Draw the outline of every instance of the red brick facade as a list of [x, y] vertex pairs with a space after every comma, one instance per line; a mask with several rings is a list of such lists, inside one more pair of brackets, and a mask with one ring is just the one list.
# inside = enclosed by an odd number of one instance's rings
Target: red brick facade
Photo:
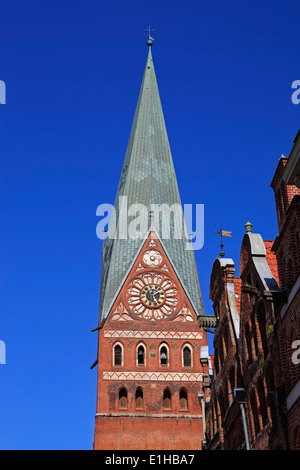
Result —
[[[98, 386], [94, 444], [94, 449], [113, 449], [117, 450], [144, 449], [200, 449], [203, 436], [203, 413], [206, 390], [203, 386], [208, 373], [208, 364], [200, 362], [201, 348], [207, 345], [206, 332], [198, 326], [196, 314], [160, 242], [152, 232], [146, 241], [136, 259], [116, 298], [109, 314], [99, 330], [98, 363]], [[145, 288], [150, 285], [160, 286], [164, 292], [160, 307], [143, 303], [145, 299]]]
[[[270, 249], [272, 243], [268, 241], [264, 242], [259, 234], [254, 234], [249, 224], [241, 246], [240, 263], [240, 278], [234, 277], [235, 268], [233, 260], [220, 258], [215, 261], [212, 272], [210, 295], [218, 321], [215, 333], [214, 345], [215, 351], [215, 366], [211, 394], [211, 401], [207, 415], [209, 432], [207, 436], [207, 446], [209, 450], [219, 449], [234, 450], [248, 447], [252, 449], [284, 449], [286, 445], [282, 420], [281, 405], [278, 401], [282, 395], [281, 371], [278, 340], [276, 335], [279, 312], [277, 305], [282, 295], [276, 280], [278, 276], [275, 256]], [[240, 404], [235, 398], [236, 390], [243, 389], [244, 401]], [[245, 413], [245, 424], [247, 428], [247, 435], [245, 435], [241, 411], [241, 405]]]
[[210, 287], [210, 296], [217, 319], [217, 325], [214, 337], [214, 374], [211, 393], [211, 400], [207, 415], [206, 445], [209, 450], [233, 449], [242, 447], [243, 441], [243, 432], [241, 420], [236, 418], [239, 414], [239, 407], [233, 400], [233, 389], [242, 386], [238, 356], [239, 319], [240, 293], [240, 280], [234, 277], [235, 268], [232, 259], [217, 259], [213, 266]]
[[[298, 132], [294, 142], [294, 146], [288, 159], [281, 156], [271, 185], [274, 190], [279, 230], [279, 234], [275, 240], [272, 248], [276, 255], [281, 286], [285, 293], [285, 298], [280, 313], [280, 320], [278, 331], [282, 369], [282, 382], [285, 393], [284, 410], [287, 421], [287, 430], [290, 449], [300, 450], [300, 195], [299, 178], [300, 156], [299, 152], [300, 144], [300, 136]], [[298, 182], [298, 186], [290, 183]], [[291, 173], [291, 167], [295, 168]]]
[[[300, 450], [300, 247], [300, 133], [298, 133], [289, 159], [281, 157], [271, 185], [274, 190], [279, 231], [275, 241], [263, 241], [259, 234], [252, 233], [252, 225], [247, 223], [240, 254], [240, 278], [234, 278], [234, 262], [230, 259], [216, 259], [212, 270], [210, 295], [217, 320], [214, 343], [215, 353], [215, 364], [214, 375], [211, 387], [211, 400], [207, 412], [206, 445], [209, 450], [220, 449], [240, 449], [245, 448], [261, 450], [272, 449]], [[232, 397], [239, 397], [234, 388], [242, 390], [242, 400], [238, 401]], [[228, 289], [229, 284], [235, 286]]]

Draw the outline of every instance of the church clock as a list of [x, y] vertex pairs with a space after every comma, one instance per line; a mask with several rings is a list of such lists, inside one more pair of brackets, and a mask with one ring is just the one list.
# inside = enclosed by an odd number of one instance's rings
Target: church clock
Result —
[[151, 308], [158, 308], [164, 303], [165, 299], [165, 293], [163, 289], [159, 286], [152, 284], [148, 284], [142, 289], [141, 294], [141, 300], [144, 305]]
[[128, 294], [127, 302], [131, 312], [142, 317], [143, 319], [158, 320], [171, 316], [178, 310], [179, 300], [179, 291], [174, 281], [160, 274], [154, 273], [149, 273], [135, 277], [132, 281], [131, 281], [127, 290]]

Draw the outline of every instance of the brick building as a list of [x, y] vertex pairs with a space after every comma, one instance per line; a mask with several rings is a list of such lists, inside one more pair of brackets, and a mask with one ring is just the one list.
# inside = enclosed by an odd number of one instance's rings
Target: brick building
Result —
[[243, 430], [239, 407], [237, 403], [233, 401], [233, 389], [242, 386], [238, 352], [240, 301], [240, 281], [235, 275], [234, 260], [220, 257], [214, 263], [211, 276], [210, 293], [217, 322], [214, 338], [214, 372], [211, 393], [211, 399], [207, 414], [206, 439], [206, 447], [210, 450], [233, 449], [242, 447], [244, 441], [243, 436]]
[[[182, 213], [180, 198], [161, 105], [151, 52], [152, 40], [148, 40], [149, 51], [141, 88], [115, 202], [116, 220], [114, 236], [107, 237], [103, 251], [103, 256], [98, 335], [98, 369], [97, 406], [95, 420], [94, 449], [128, 450], [133, 449], [201, 449], [205, 426], [205, 403], [209, 389], [209, 361], [206, 332], [201, 325], [204, 313], [201, 293], [193, 251], [187, 249], [188, 243], [183, 233], [175, 235], [177, 219]], [[124, 236], [124, 212], [119, 206], [120, 201], [126, 201], [126, 208], [146, 208], [146, 225], [140, 222], [140, 237]], [[170, 237], [164, 237], [160, 218], [155, 218], [153, 208], [155, 204], [170, 207], [174, 205], [180, 210], [172, 218]]]
[[281, 361], [283, 374], [282, 379], [285, 392], [285, 400], [284, 405], [287, 418], [289, 445], [291, 449], [300, 449], [300, 328], [300, 130], [294, 141], [294, 145], [288, 158], [281, 156], [271, 186], [274, 191], [278, 223], [279, 233], [274, 242], [272, 249], [276, 254], [280, 284], [285, 293], [285, 298], [280, 313], [280, 321], [278, 329], [278, 333], [280, 344]]
[[239, 277], [235, 277], [235, 268], [233, 260], [220, 257], [214, 263], [211, 276], [210, 295], [217, 320], [214, 340], [215, 366], [211, 389], [211, 397], [206, 416], [206, 446], [209, 450], [220, 449], [300, 449], [300, 286], [300, 131], [294, 142], [294, 146], [288, 159], [281, 156], [271, 185], [274, 190], [279, 229], [279, 233], [274, 242], [263, 240], [260, 234], [252, 233], [252, 226], [249, 222], [245, 225], [246, 233], [242, 242], [240, 254]]

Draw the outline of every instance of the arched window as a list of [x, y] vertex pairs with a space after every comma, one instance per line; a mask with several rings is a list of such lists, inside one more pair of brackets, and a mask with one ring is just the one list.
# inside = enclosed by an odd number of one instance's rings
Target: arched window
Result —
[[183, 366], [186, 367], [190, 367], [192, 364], [192, 357], [191, 350], [190, 346], [186, 345], [183, 349]]
[[171, 393], [169, 389], [167, 387], [164, 391], [163, 396], [163, 408], [166, 409], [170, 410], [171, 408]]
[[114, 346], [114, 365], [119, 366], [121, 366], [123, 363], [123, 352], [122, 347], [119, 343]]
[[250, 396], [251, 414], [251, 418], [253, 425], [253, 432], [254, 438], [260, 431], [260, 426], [258, 416], [258, 411], [256, 395], [254, 388], [251, 392]]
[[264, 357], [265, 358], [267, 357], [268, 353], [268, 344], [266, 326], [266, 314], [264, 305], [261, 301], [257, 309], [257, 318], [259, 330], [259, 334], [262, 346]]
[[219, 338], [218, 345], [217, 344], [218, 349], [220, 364], [219, 363], [220, 367], [221, 368], [224, 362], [224, 354], [223, 337]]
[[219, 372], [219, 355], [218, 350], [219, 349], [215, 348], [214, 353], [214, 373], [216, 376]]
[[222, 426], [223, 418], [224, 418], [226, 409], [225, 410], [225, 405], [223, 391], [221, 390], [218, 396], [218, 401], [219, 415], [219, 419]]
[[122, 387], [119, 391], [119, 409], [127, 409], [128, 400], [127, 399], [127, 392], [126, 388]]
[[143, 391], [141, 387], [138, 387], [136, 391], [135, 400], [135, 405], [136, 409], [143, 409]]
[[249, 365], [251, 364], [253, 359], [252, 354], [251, 336], [249, 324], [247, 322], [245, 325], [245, 339], [247, 347], [247, 365]]
[[168, 365], [168, 350], [166, 346], [164, 345], [160, 347], [159, 355], [160, 361], [160, 365]]
[[263, 381], [261, 378], [257, 381], [257, 391], [259, 399], [260, 408], [260, 412], [262, 420], [263, 426], [266, 426], [268, 423], [268, 418], [266, 402], [266, 398], [265, 393], [266, 393]]
[[143, 345], [139, 345], [137, 349], [137, 364], [140, 365], [145, 365], [145, 349]]
[[179, 398], [180, 410], [187, 410], [188, 408], [188, 398], [187, 391], [185, 389], [181, 389], [179, 393]]

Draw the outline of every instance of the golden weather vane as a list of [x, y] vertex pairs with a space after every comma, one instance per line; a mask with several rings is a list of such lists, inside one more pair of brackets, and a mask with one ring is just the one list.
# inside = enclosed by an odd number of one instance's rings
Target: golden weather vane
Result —
[[212, 232], [215, 233], [221, 236], [221, 243], [220, 245], [221, 249], [220, 256], [223, 257], [224, 257], [225, 254], [223, 250], [224, 246], [223, 241], [223, 237], [232, 237], [231, 234], [233, 232], [223, 230], [222, 227], [222, 223], [221, 225], [221, 229], [220, 231], [216, 231]]

